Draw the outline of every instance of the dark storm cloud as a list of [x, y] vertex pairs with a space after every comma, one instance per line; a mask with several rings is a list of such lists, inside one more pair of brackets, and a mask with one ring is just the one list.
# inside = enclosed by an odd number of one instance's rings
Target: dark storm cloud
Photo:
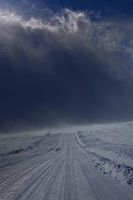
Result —
[[[126, 32], [123, 32], [123, 25], [112, 22], [92, 22], [87, 14], [80, 12], [75, 12], [68, 10], [62, 11], [62, 13], [51, 16], [47, 20], [34, 18], [26, 19], [12, 12], [5, 11], [0, 11], [0, 123], [1, 129], [19, 126], [40, 126], [48, 124], [52, 124], [62, 122], [72, 122], [72, 123], [108, 120], [126, 118], [132, 117], [132, 79], [132, 40], [126, 37]], [[131, 21], [128, 25], [128, 29], [130, 29]], [[124, 43], [124, 38], [128, 44]]]

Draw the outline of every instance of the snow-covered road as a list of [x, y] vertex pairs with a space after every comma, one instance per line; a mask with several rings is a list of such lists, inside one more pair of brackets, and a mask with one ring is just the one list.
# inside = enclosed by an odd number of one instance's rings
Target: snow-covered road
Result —
[[[17, 159], [13, 160], [14, 158], [12, 154], [6, 156], [11, 158], [8, 162], [8, 164], [2, 165], [0, 169], [0, 200], [67, 200], [128, 200], [133, 198], [132, 193], [129, 192], [127, 188], [123, 186], [109, 176], [105, 175], [94, 167], [87, 153], [84, 148], [84, 145], [76, 133], [68, 133], [66, 134], [55, 134], [50, 146], [46, 149], [46, 144], [41, 140], [37, 143], [36, 147], [32, 149], [26, 147], [25, 150], [21, 150], [20, 153], [13, 151], [13, 154], [17, 154]], [[48, 140], [52, 136], [47, 136], [44, 141]], [[3, 163], [5, 158], [7, 159], [5, 155], [3, 155]], [[30, 150], [33, 153], [29, 153]]]

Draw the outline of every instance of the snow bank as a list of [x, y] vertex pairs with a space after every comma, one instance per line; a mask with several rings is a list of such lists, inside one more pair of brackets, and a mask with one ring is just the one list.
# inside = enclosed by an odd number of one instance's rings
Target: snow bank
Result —
[[121, 182], [122, 184], [126, 184], [131, 186], [132, 188], [133, 186], [133, 122], [127, 122], [123, 123], [104, 124], [96, 125], [91, 125], [87, 127], [84, 131], [78, 131], [78, 133], [79, 137], [86, 146], [84, 148], [96, 168], [103, 172], [104, 174], [109, 175]]

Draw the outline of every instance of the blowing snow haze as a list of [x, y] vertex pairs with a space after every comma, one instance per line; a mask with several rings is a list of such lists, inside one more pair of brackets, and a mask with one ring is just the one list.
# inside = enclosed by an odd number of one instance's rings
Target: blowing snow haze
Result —
[[[123, 1], [122, 5], [117, 1], [100, 1], [104, 3], [99, 5], [96, 1], [85, 1], [85, 4], [80, 1], [77, 7], [75, 2], [65, 1], [52, 3], [52, 2], [26, 0], [20, 1], [1, 1], [0, 2], [0, 129], [3, 130], [26, 127], [39, 127], [44, 125], [60, 123], [82, 123], [115, 120], [125, 120], [133, 118], [133, 28], [133, 19], [130, 10], [132, 5], [131, 1]], [[113, 9], [116, 4], [117, 11]]]

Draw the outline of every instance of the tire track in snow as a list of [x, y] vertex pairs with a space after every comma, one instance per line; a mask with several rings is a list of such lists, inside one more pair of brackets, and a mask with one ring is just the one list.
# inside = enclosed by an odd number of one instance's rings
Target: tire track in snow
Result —
[[[73, 134], [61, 134], [59, 138], [58, 143], [56, 143], [57, 152], [55, 148], [55, 150], [46, 154], [45, 153], [38, 156], [30, 158], [29, 160], [21, 163], [23, 165], [20, 170], [13, 171], [8, 177], [3, 178], [0, 184], [1, 187], [0, 192], [0, 200], [90, 200], [129, 200], [128, 196], [125, 189], [120, 185], [116, 182], [101, 173], [94, 168], [91, 163], [87, 154], [84, 150], [84, 146], [80, 144], [80, 140], [77, 135]], [[129, 194], [130, 198], [132, 196]]]

